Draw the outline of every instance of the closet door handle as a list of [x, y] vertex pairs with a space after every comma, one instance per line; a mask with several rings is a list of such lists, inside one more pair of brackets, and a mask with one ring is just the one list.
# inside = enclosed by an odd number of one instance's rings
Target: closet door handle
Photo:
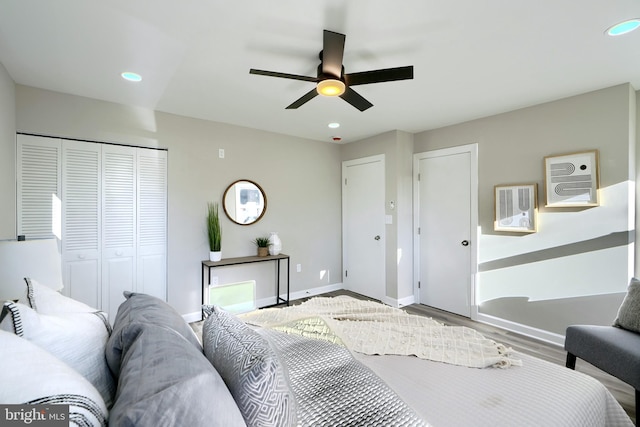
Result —
[[374, 238], [374, 240], [379, 240], [382, 238], [378, 235], [377, 234]]
[[469, 245], [469, 241], [468, 240], [464, 240], [461, 242], [462, 246], [466, 246], [465, 247]]

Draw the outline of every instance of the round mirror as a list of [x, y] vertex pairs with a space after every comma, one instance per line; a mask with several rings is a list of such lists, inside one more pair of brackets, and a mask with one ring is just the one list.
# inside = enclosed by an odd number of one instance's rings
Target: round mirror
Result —
[[266, 211], [267, 203], [266, 196], [262, 188], [255, 182], [248, 180], [238, 180], [229, 185], [225, 191], [223, 197], [223, 208], [228, 218], [232, 221], [240, 225], [249, 225], [254, 223], [261, 219]]

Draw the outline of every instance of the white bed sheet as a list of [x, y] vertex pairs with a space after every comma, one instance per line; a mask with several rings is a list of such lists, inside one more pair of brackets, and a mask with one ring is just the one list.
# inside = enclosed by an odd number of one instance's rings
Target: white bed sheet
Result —
[[409, 356], [372, 356], [353, 352], [354, 356], [375, 372], [429, 423], [435, 427], [478, 426], [494, 427], [499, 426], [537, 427], [552, 426], [582, 427], [611, 426], [633, 426], [632, 422], [623, 409], [606, 388], [597, 380], [579, 372], [519, 353], [514, 356], [523, 360], [523, 367], [514, 366], [507, 369], [486, 368], [480, 369], [463, 367], [425, 360]]

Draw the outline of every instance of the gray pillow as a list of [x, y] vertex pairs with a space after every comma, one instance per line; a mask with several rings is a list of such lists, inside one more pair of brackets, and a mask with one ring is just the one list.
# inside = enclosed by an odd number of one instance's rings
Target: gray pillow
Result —
[[164, 326], [173, 330], [183, 337], [201, 352], [203, 348], [193, 330], [176, 310], [161, 299], [145, 294], [124, 291], [125, 300], [119, 307], [114, 323], [110, 344], [107, 348], [105, 354], [111, 372], [117, 377], [119, 373], [124, 341], [131, 341], [132, 337], [126, 338], [126, 334], [136, 336], [142, 324], [148, 324]]
[[[109, 424], [115, 426], [155, 427], [160, 426], [228, 427], [245, 426], [244, 420], [233, 398], [223, 380], [199, 349], [189, 343], [185, 337], [168, 327], [149, 323], [131, 323], [122, 330], [122, 358], [117, 392], [115, 402], [109, 414]], [[136, 333], [130, 333], [128, 329], [133, 329]]]
[[629, 285], [626, 295], [618, 311], [617, 317], [614, 322], [614, 326], [640, 333], [640, 282], [637, 278], [632, 278]]
[[235, 400], [248, 426], [296, 426], [296, 404], [284, 367], [266, 340], [234, 316], [217, 307], [202, 306], [208, 316], [203, 325], [203, 335], [204, 351], [206, 356], [223, 378]]

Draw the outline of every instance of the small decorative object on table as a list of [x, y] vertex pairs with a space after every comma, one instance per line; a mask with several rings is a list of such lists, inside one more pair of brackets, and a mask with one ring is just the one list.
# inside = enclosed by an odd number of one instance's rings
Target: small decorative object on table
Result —
[[257, 247], [257, 255], [260, 256], [265, 256], [269, 255], [269, 248], [271, 244], [270, 241], [270, 237], [265, 236], [263, 237], [257, 237], [253, 242]]
[[270, 235], [269, 240], [270, 244], [269, 249], [269, 254], [272, 255], [279, 255], [282, 249], [282, 243], [279, 237], [277, 232], [271, 232]]
[[221, 230], [219, 216], [219, 207], [217, 202], [208, 202], [207, 223], [208, 239], [210, 251], [210, 261], [221, 261]]

